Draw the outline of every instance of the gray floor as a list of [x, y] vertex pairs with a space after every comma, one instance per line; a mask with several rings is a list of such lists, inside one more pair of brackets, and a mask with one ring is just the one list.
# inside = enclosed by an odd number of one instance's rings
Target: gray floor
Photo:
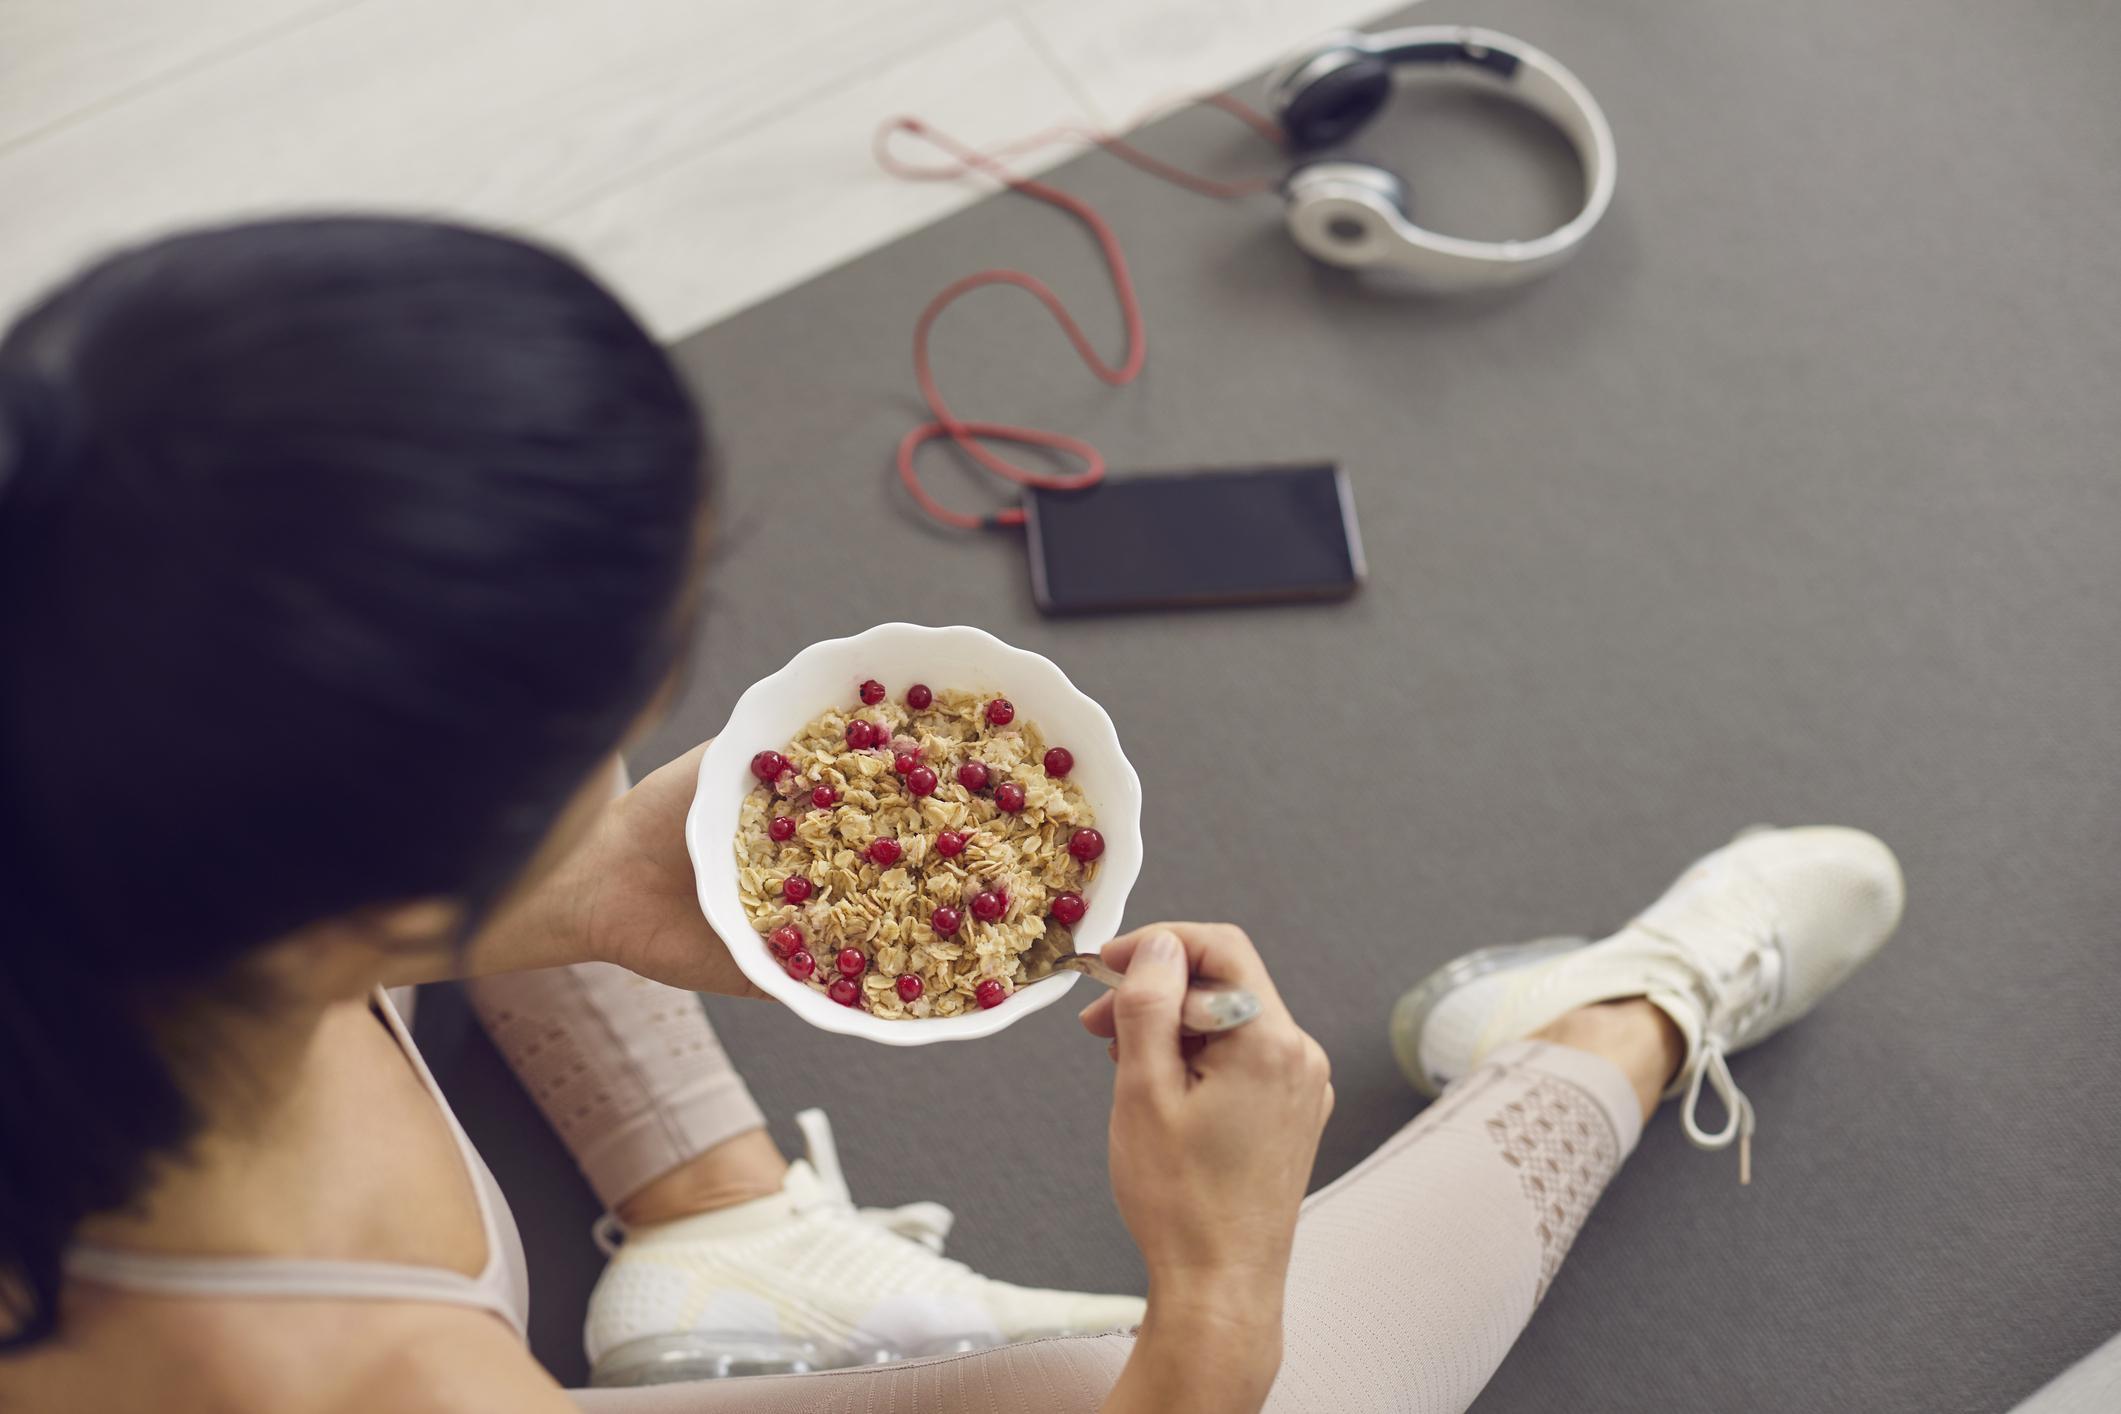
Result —
[[[993, 263], [1033, 268], [1072, 296], [1107, 349], [1119, 338], [1092, 248], [1064, 218], [1025, 200], [996, 199], [687, 341], [678, 352], [714, 407], [724, 462], [724, 538], [689, 692], [641, 760], [658, 761], [718, 727], [738, 692], [810, 641], [891, 618], [974, 622], [1053, 657], [1110, 708], [1148, 786], [1147, 863], [1132, 915], [1231, 916], [1254, 929], [1297, 1012], [1333, 1053], [1341, 1097], [1318, 1177], [1339, 1172], [1416, 1112], [1381, 1042], [1392, 995], [1445, 957], [1480, 943], [1618, 923], [1693, 855], [1751, 821], [1860, 823], [1900, 849], [1913, 902], [1900, 939], [1814, 1018], [1734, 1067], [1761, 1115], [1752, 1188], [1660, 1119], [1614, 1186], [1481, 1410], [1783, 1409], [1996, 1410], [2121, 1326], [2121, 1129], [2113, 1096], [2121, 674], [2121, 160], [2121, 10], [2090, 3], [1686, 6], [1494, 0], [1449, 13], [1519, 33], [1564, 57], [1605, 100], [1622, 149], [1618, 205], [1575, 267], [1518, 297], [1465, 306], [1376, 297], [1305, 263], [1281, 236], [1270, 199], [1232, 208], [1186, 196], [1094, 155], [1060, 173], [1121, 227], [1147, 304], [1152, 360], [1139, 386], [1116, 393], [1090, 381], [1028, 300], [986, 295], [941, 328], [941, 375], [959, 409], [1086, 433], [1125, 468], [1334, 456], [1354, 477], [1375, 577], [1349, 606], [1047, 624], [1031, 608], [1018, 546], [931, 532], [888, 480], [889, 450], [917, 414], [906, 350], [917, 309], [947, 279]], [[1020, 1280], [1124, 1289], [1140, 1279], [1101, 1172], [1107, 1062], [1057, 1009], [980, 1046], [893, 1053], [812, 1032], [765, 1006], [716, 1002], [710, 1010], [785, 1139], [795, 1107], [825, 1104], [862, 1200], [945, 1199], [960, 1212], [958, 1255]], [[540, 1349], [569, 1375], [591, 1209], [489, 1054], [442, 1008], [426, 1020], [527, 1218], [541, 1290]], [[1416, 105], [1366, 145], [1400, 166], [1436, 224], [1496, 235], [1536, 225], [1560, 199], [1550, 142], [1457, 105]], [[1191, 113], [1151, 135], [1181, 160], [1238, 165], [1254, 155], [1225, 119]], [[990, 494], [935, 453], [935, 480], [970, 506]], [[1008, 1229], [1029, 1208], [1052, 1214], [1048, 1237]]]

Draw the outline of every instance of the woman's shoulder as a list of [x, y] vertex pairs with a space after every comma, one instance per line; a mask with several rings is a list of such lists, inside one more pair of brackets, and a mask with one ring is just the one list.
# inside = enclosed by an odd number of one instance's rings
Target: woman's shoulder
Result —
[[490, 1411], [508, 1411], [512, 1414], [577, 1414], [577, 1406], [530, 1355], [515, 1335], [496, 1321], [481, 1315], [472, 1322], [453, 1320], [424, 1326], [386, 1350], [381, 1350], [343, 1386], [343, 1396], [332, 1403], [331, 1414], [366, 1414], [385, 1409], [402, 1414], [486, 1414]]
[[505, 1410], [533, 1414], [575, 1414], [576, 1406], [542, 1370], [513, 1331], [489, 1313], [470, 1308], [406, 1302], [236, 1299], [144, 1296], [73, 1284], [58, 1335], [0, 1361], [0, 1409], [91, 1409], [121, 1414], [364, 1414], [466, 1414]]

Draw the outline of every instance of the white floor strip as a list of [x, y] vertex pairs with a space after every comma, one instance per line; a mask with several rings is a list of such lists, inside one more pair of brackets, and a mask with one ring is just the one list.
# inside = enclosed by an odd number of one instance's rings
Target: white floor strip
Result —
[[119, 0], [12, 0], [0, 5], [0, 316], [101, 251], [189, 224], [292, 209], [374, 209], [445, 214], [558, 239], [614, 279], [657, 331], [673, 337], [725, 316], [979, 198], [978, 186], [901, 184], [874, 169], [867, 146], [876, 121], [894, 111], [921, 111], [973, 141], [995, 141], [1069, 117], [1119, 123], [1167, 95], [1223, 86], [1314, 31], [1357, 22], [1386, 8], [1369, 0], [866, 0], [858, 6], [718, 0], [196, 0], [180, 8]]

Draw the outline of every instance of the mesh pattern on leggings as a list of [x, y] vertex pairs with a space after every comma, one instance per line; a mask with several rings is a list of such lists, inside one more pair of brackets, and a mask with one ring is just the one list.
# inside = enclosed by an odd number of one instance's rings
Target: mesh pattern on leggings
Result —
[[637, 979], [613, 979], [607, 991], [625, 997], [623, 1036], [605, 1015], [585, 1017], [586, 1008], [559, 1014], [539, 1009], [521, 1010], [509, 1000], [480, 1011], [485, 1030], [563, 1139], [573, 1145], [601, 1130], [616, 1107], [630, 1108], [645, 1103], [651, 1073], [672, 1079], [688, 1078], [685, 1073], [727, 1067], [726, 1057], [704, 1020], [697, 996]]
[[466, 989], [485, 1029], [608, 1206], [616, 1204], [648, 1182], [735, 1134], [763, 1126], [763, 1119], [708, 1023], [697, 995], [660, 985], [609, 964], [592, 963], [476, 979]]
[[1574, 1238], [1619, 1162], [1618, 1138], [1607, 1115], [1583, 1090], [1552, 1078], [1540, 1080], [1486, 1121], [1486, 1129], [1505, 1162], [1515, 1169], [1524, 1195], [1537, 1211], [1542, 1267], [1534, 1302], [1543, 1299]]

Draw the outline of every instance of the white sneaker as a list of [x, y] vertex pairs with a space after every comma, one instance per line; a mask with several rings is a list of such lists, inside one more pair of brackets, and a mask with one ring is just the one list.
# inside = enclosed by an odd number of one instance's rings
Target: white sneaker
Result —
[[1146, 1309], [1142, 1299], [1025, 1288], [993, 1281], [940, 1254], [954, 1215], [937, 1203], [916, 1203], [893, 1209], [858, 1209], [851, 1203], [826, 1116], [814, 1108], [798, 1115], [810, 1156], [791, 1165], [781, 1193], [752, 1202], [627, 1233], [615, 1246], [612, 1219], [599, 1222], [598, 1240], [612, 1258], [591, 1296], [584, 1338], [594, 1386], [635, 1385], [745, 1374], [795, 1372], [987, 1347], [1045, 1335], [1094, 1332], [1137, 1325]]
[[[1478, 1064], [1494, 1047], [1537, 1031], [1577, 1006], [1641, 995], [1669, 1014], [1686, 1042], [1686, 1055], [1666, 1097], [1685, 1093], [1682, 1124], [1696, 1146], [1715, 1150], [1740, 1140], [1742, 1182], [1749, 1181], [1753, 1109], [1731, 1078], [1725, 1057], [1763, 1040], [1807, 1012], [1884, 944], [1901, 918], [1905, 887], [1897, 860], [1883, 842], [1861, 831], [1836, 827], [1750, 831], [1696, 863], [1649, 909], [1609, 939], [1552, 938], [1480, 950], [1451, 962], [1402, 997], [1391, 1020], [1392, 1042], [1401, 1067], [1416, 1088], [1433, 1095]], [[1700, 1129], [1696, 1111], [1705, 1078], [1727, 1109], [1726, 1124], [1713, 1134]]]

